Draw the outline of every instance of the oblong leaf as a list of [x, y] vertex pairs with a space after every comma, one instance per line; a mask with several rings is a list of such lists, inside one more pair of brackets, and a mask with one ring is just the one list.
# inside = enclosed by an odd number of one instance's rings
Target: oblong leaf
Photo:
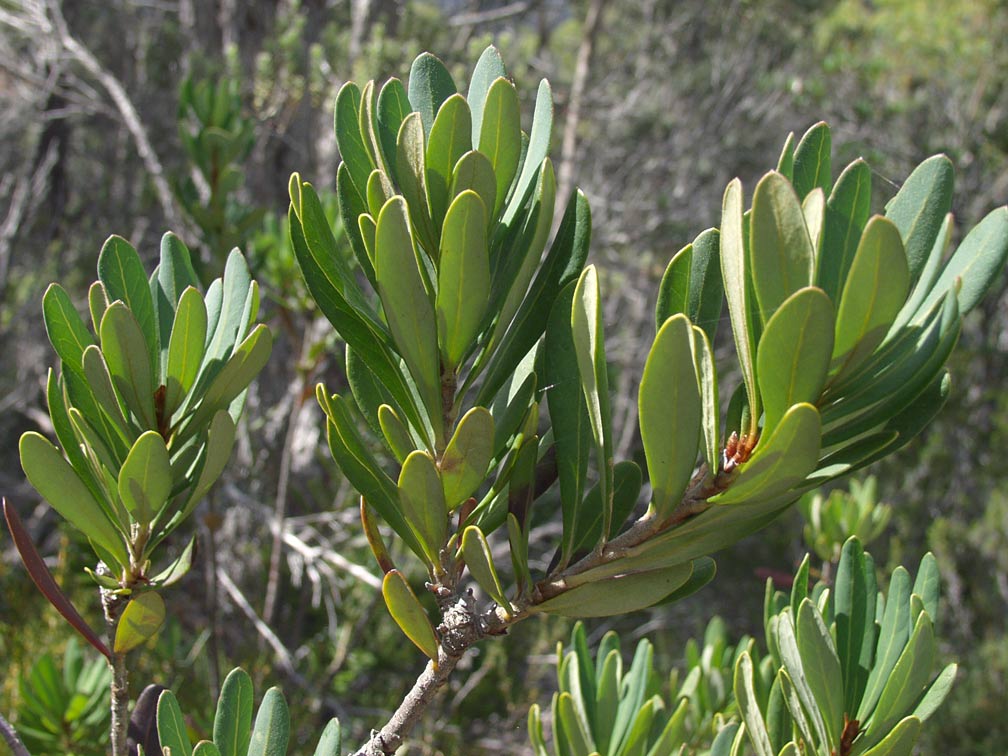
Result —
[[279, 688], [272, 687], [266, 691], [256, 716], [246, 756], [286, 756], [290, 731], [290, 720], [289, 711], [283, 695]]
[[173, 480], [168, 451], [163, 439], [157, 431], [147, 431], [137, 439], [120, 469], [118, 479], [118, 490], [121, 501], [133, 517], [142, 525], [147, 525], [168, 499], [172, 490]]
[[833, 352], [834, 332], [834, 310], [831, 302], [822, 290], [814, 287], [806, 287], [794, 293], [784, 302], [767, 323], [757, 348], [757, 370], [765, 414], [763, 433], [772, 432], [789, 407], [800, 403], [816, 403], [824, 385]]
[[117, 624], [113, 651], [117, 654], [123, 654], [147, 642], [154, 637], [164, 623], [165, 615], [165, 606], [164, 601], [159, 594], [153, 591], [147, 591], [131, 598], [122, 613]]
[[493, 82], [488, 91], [482, 115], [478, 141], [474, 146], [488, 158], [494, 170], [496, 187], [496, 198], [493, 207], [489, 208], [491, 217], [497, 217], [517, 171], [522, 145], [520, 123], [520, 109], [516, 90], [513, 84], [502, 76]]
[[447, 511], [441, 479], [433, 461], [427, 452], [418, 450], [408, 455], [401, 469], [398, 482], [399, 501], [404, 518], [416, 534], [425, 552], [429, 566], [433, 569], [440, 569], [440, 551], [447, 537]]
[[749, 251], [752, 267], [751, 276], [762, 321], [767, 322], [785, 300], [799, 289], [811, 285], [814, 274], [814, 253], [799, 198], [791, 184], [780, 174], [771, 171], [761, 179], [755, 188], [750, 225], [750, 246]]
[[480, 197], [474, 191], [465, 191], [453, 200], [445, 216], [441, 239], [438, 278], [438, 290], [435, 302], [435, 309], [441, 353], [447, 368], [454, 369], [465, 356], [478, 332], [490, 299], [490, 268], [486, 232], [487, 225], [486, 210]]
[[382, 593], [387, 607], [396, 623], [407, 637], [425, 654], [430, 658], [434, 667], [438, 666], [438, 642], [433, 628], [425, 611], [402, 574], [397, 570], [392, 570], [385, 574], [382, 585]]
[[439, 468], [444, 490], [445, 501], [448, 511], [452, 511], [464, 501], [474, 494], [485, 478], [494, 453], [494, 422], [491, 413], [483, 407], [473, 407], [460, 420], [440, 460]]
[[156, 719], [159, 744], [164, 749], [170, 749], [171, 755], [192, 756], [192, 745], [188, 735], [183, 715], [174, 694], [169, 690], [163, 690], [158, 698]]
[[652, 501], [659, 519], [665, 518], [673, 511], [688, 483], [695, 465], [702, 418], [702, 410], [692, 354], [692, 328], [686, 316], [678, 315], [667, 320], [657, 334], [644, 366], [638, 397], [638, 416], [653, 495]]
[[944, 218], [951, 208], [954, 177], [952, 163], [946, 155], [935, 155], [922, 162], [904, 182], [897, 193], [886, 205], [885, 214], [899, 229], [905, 248], [911, 280], [916, 280], [932, 248]]
[[379, 292], [393, 338], [412, 375], [432, 419], [440, 419], [440, 404], [438, 352], [435, 312], [422, 282], [408, 224], [406, 204], [400, 196], [388, 201], [380, 213], [377, 224], [375, 265]]
[[223, 756], [246, 756], [251, 736], [253, 708], [253, 686], [250, 676], [243, 670], [237, 667], [228, 674], [221, 688], [213, 724], [213, 739]]
[[478, 527], [470, 525], [463, 532], [461, 540], [461, 551], [467, 567], [475, 580], [491, 599], [507, 610], [510, 606], [493, 563], [491, 551], [484, 535]]
[[37, 432], [27, 432], [20, 437], [19, 448], [21, 464], [27, 478], [36, 489], [56, 511], [78, 530], [101, 547], [115, 556], [117, 564], [127, 565], [128, 561], [121, 535], [110, 520], [101, 504], [97, 501], [77, 473], [53, 445]]
[[598, 617], [625, 614], [653, 605], [675, 591], [687, 581], [692, 571], [691, 563], [685, 563], [668, 569], [622, 575], [578, 586], [530, 607], [530, 611], [550, 613], [571, 617]]

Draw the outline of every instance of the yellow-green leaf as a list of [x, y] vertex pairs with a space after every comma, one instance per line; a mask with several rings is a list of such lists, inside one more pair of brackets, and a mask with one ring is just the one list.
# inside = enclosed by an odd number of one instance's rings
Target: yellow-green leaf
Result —
[[435, 668], [438, 664], [438, 641], [433, 627], [424, 609], [401, 573], [397, 570], [392, 570], [385, 574], [382, 585], [382, 594], [391, 615], [404, 634], [425, 654], [430, 658]]
[[153, 637], [161, 627], [165, 618], [165, 604], [160, 595], [152, 590], [133, 597], [127, 604], [119, 620], [116, 630], [113, 650], [117, 654], [125, 653], [145, 643]]

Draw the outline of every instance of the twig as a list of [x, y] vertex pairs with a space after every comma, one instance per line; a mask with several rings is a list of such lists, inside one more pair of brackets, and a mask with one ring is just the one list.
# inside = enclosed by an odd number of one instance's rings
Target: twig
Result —
[[448, 21], [448, 25], [454, 27], [478, 25], [484, 23], [498, 21], [525, 13], [532, 7], [532, 2], [524, 0], [520, 2], [514, 2], [501, 7], [483, 11], [455, 14]]
[[567, 197], [571, 189], [576, 151], [577, 128], [579, 124], [583, 97], [588, 78], [595, 40], [599, 29], [602, 12], [606, 0], [592, 0], [587, 12], [583, 34], [576, 61], [571, 87], [568, 110], [565, 122], [560, 157], [558, 197]]
[[168, 184], [163, 167], [150, 141], [136, 109], [119, 80], [102, 66], [89, 49], [71, 34], [57, 2], [49, 2], [48, 7], [59, 39], [63, 47], [87, 71], [97, 80], [106, 91], [118, 110], [127, 129], [134, 139], [138, 153], [150, 177], [167, 223], [182, 232], [187, 228], [177, 210], [172, 192]]
[[246, 616], [253, 625], [257, 631], [272, 648], [281, 668], [288, 674], [295, 674], [293, 658], [290, 652], [279, 638], [268, 625], [261, 619], [242, 592], [237, 587], [225, 570], [218, 568], [216, 575], [220, 584], [231, 599]]
[[111, 709], [111, 746], [112, 756], [128, 756], [128, 703], [129, 699], [128, 680], [128, 669], [126, 663], [126, 653], [115, 651], [115, 639], [118, 622], [123, 610], [123, 597], [110, 590], [101, 589], [101, 597], [106, 623], [108, 645], [112, 653], [109, 663], [112, 671], [112, 677], [110, 685]]
[[31, 756], [27, 749], [21, 741], [14, 727], [0, 714], [0, 731], [5, 741], [13, 756]]

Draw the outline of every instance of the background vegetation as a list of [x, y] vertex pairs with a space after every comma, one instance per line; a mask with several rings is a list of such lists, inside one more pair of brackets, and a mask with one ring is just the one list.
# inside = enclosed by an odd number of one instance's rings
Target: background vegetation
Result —
[[[723, 187], [734, 174], [750, 184], [775, 159], [783, 136], [822, 118], [831, 124], [839, 165], [863, 154], [881, 186], [935, 152], [947, 152], [957, 169], [957, 226], [967, 228], [1008, 196], [1008, 88], [1003, 77], [1008, 8], [992, 0], [876, 0], [729, 2], [715, 14], [703, 0], [567, 1], [222, 0], [0, 1], [0, 310], [0, 490], [26, 513], [37, 499], [20, 474], [15, 441], [24, 430], [49, 431], [43, 402], [48, 349], [40, 316], [40, 293], [50, 279], [81, 292], [108, 233], [121, 233], [152, 263], [162, 231], [173, 228], [200, 256], [204, 280], [220, 275], [230, 246], [241, 245], [254, 265], [276, 340], [273, 359], [251, 391], [232, 466], [198, 519], [203, 555], [183, 586], [167, 592], [170, 620], [136, 680], [156, 681], [177, 690], [185, 711], [209, 711], [224, 672], [239, 663], [252, 673], [257, 691], [279, 682], [289, 694], [304, 748], [334, 713], [348, 725], [348, 742], [356, 742], [410, 686], [422, 662], [384, 615], [376, 570], [359, 535], [352, 492], [319, 442], [321, 422], [311, 391], [317, 379], [339, 392], [341, 350], [306, 298], [286, 238], [287, 178], [294, 169], [320, 189], [332, 189], [338, 156], [331, 124], [334, 95], [345, 81], [382, 73], [404, 75], [417, 52], [433, 50], [463, 79], [485, 44], [496, 43], [523, 93], [547, 76], [557, 97], [558, 182], [581, 185], [591, 201], [594, 223], [592, 258], [605, 276], [610, 371], [620, 455], [637, 454], [635, 383], [650, 340], [654, 291], [670, 255], [717, 219]], [[943, 413], [910, 450], [877, 465], [878, 496], [893, 508], [888, 528], [871, 548], [881, 566], [915, 562], [933, 549], [943, 577], [942, 655], [960, 661], [960, 682], [925, 733], [921, 753], [986, 754], [1008, 751], [1008, 730], [997, 715], [1008, 703], [1008, 487], [999, 457], [1008, 439], [1008, 296], [1004, 279], [968, 320], [950, 367], [958, 382]], [[524, 722], [529, 702], [545, 704], [555, 685], [555, 642], [570, 635], [566, 621], [548, 617], [516, 627], [512, 643], [480, 646], [418, 736], [417, 753], [514, 753], [528, 748]], [[717, 612], [735, 637], [759, 633], [765, 574], [790, 575], [806, 549], [797, 513], [721, 556], [716, 582], [690, 600], [621, 622], [588, 622], [590, 645], [615, 626], [629, 647], [646, 634], [654, 645], [656, 670], [681, 666], [684, 644]], [[59, 658], [69, 633], [29, 583], [6, 540], [0, 563], [0, 654], [10, 665], [0, 688], [0, 711], [13, 715], [26, 699], [18, 682], [45, 651]], [[83, 569], [89, 554], [41, 505], [25, 520], [67, 591], [97, 612]], [[200, 114], [202, 88], [220, 107]]]

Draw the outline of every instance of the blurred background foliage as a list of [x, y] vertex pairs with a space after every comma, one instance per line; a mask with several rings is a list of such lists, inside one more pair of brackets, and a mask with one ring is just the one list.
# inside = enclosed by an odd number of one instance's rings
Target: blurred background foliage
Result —
[[[338, 157], [332, 127], [334, 95], [346, 80], [405, 74], [416, 53], [433, 50], [462, 81], [485, 44], [497, 44], [521, 93], [546, 76], [557, 98], [558, 179], [562, 196], [575, 181], [591, 199], [594, 224], [592, 258], [604, 275], [618, 457], [640, 453], [634, 396], [651, 335], [654, 291], [670, 255], [718, 218], [722, 188], [736, 174], [749, 184], [775, 159], [783, 136], [822, 118], [831, 124], [838, 166], [863, 154], [881, 187], [935, 152], [947, 152], [956, 167], [955, 211], [960, 229], [975, 223], [1008, 195], [1007, 6], [994, 0], [830, 0], [731, 0], [713, 13], [705, 0], [439, 0], [113, 0], [0, 0], [0, 349], [0, 491], [19, 506], [42, 554], [91, 621], [99, 619], [84, 572], [89, 550], [63, 530], [22, 479], [15, 442], [25, 430], [50, 431], [43, 403], [48, 349], [40, 316], [41, 293], [50, 279], [82, 292], [106, 236], [118, 232], [149, 256], [164, 229], [173, 228], [199, 256], [204, 280], [219, 275], [231, 244], [244, 249], [263, 290], [264, 314], [277, 336], [271, 363], [251, 391], [233, 463], [198, 518], [199, 567], [167, 595], [171, 619], [133, 677], [136, 690], [153, 681], [176, 689], [185, 712], [208, 712], [190, 727], [205, 732], [223, 671], [242, 664], [261, 689], [278, 682], [296, 705], [297, 743], [310, 750], [324, 722], [336, 714], [348, 725], [345, 742], [356, 742], [398, 702], [423, 664], [385, 614], [350, 490], [319, 441], [320, 415], [311, 394], [318, 379], [337, 391], [342, 350], [306, 295], [286, 235], [287, 178], [295, 169], [322, 191], [332, 190]], [[907, 451], [876, 465], [877, 499], [891, 506], [890, 523], [871, 546], [885, 572], [932, 549], [943, 574], [942, 656], [960, 661], [960, 682], [923, 737], [921, 752], [961, 756], [1008, 752], [1008, 733], [1000, 716], [1008, 700], [1008, 487], [999, 453], [1008, 443], [1008, 297], [1004, 278], [967, 322], [950, 367], [957, 384], [943, 413]], [[556, 686], [554, 644], [572, 629], [562, 618], [545, 618], [515, 627], [513, 642], [479, 647], [435, 706], [411, 753], [526, 753], [528, 703], [546, 704]], [[621, 620], [586, 623], [590, 648], [610, 629], [621, 631], [627, 650], [646, 634], [661, 674], [684, 666], [684, 647], [717, 612], [735, 635], [759, 631], [765, 575], [790, 576], [804, 549], [798, 511], [720, 556], [716, 582], [688, 601]], [[0, 711], [16, 720], [27, 712], [22, 683], [45, 653], [60, 667], [69, 634], [28, 581], [8, 540], [0, 548], [0, 654], [9, 669], [0, 684]]]

